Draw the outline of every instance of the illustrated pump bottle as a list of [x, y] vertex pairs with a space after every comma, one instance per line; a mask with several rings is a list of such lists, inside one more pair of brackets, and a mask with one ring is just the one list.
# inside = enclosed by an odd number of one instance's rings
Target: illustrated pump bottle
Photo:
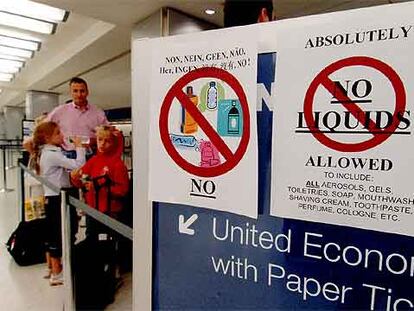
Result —
[[[182, 114], [181, 131], [182, 133], [187, 134], [195, 133], [198, 129], [198, 125], [197, 123], [189, 113], [183, 108], [182, 109]], [[192, 103], [196, 106], [198, 105], [198, 98], [197, 96], [193, 94], [193, 87], [191, 86], [187, 86], [186, 91], [187, 96], [188, 96]]]
[[218, 97], [218, 93], [216, 85], [216, 82], [212, 81], [209, 83], [209, 87], [207, 93], [207, 108], [211, 110], [213, 110], [217, 108]]
[[236, 106], [236, 100], [232, 100], [232, 106], [228, 114], [228, 133], [231, 134], [239, 134], [240, 132], [240, 115], [239, 111]]

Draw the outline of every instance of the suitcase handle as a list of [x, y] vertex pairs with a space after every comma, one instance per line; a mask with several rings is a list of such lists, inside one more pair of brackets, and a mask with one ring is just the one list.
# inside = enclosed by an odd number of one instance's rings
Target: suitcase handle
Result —
[[[107, 205], [108, 209], [107, 214], [110, 214], [111, 210], [111, 194], [110, 187], [112, 183], [112, 182], [108, 175], [104, 173], [104, 175], [99, 176], [92, 179], [93, 184], [95, 191], [95, 206], [98, 211], [99, 209], [99, 192], [102, 188], [106, 186], [107, 188]], [[102, 183], [98, 182], [103, 179], [105, 181]]]

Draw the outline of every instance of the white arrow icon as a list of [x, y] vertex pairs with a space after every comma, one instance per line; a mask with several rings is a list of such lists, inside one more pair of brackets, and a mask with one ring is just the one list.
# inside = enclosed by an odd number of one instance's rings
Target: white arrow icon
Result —
[[189, 227], [198, 219], [198, 215], [196, 214], [194, 214], [186, 221], [185, 222], [184, 215], [179, 215], [179, 232], [184, 234], [193, 235], [194, 235], [195, 232], [194, 229], [190, 229]]

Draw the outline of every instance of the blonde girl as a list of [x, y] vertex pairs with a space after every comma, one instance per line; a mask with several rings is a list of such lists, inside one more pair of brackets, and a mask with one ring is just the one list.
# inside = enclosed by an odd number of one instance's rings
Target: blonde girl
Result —
[[[35, 129], [33, 136], [33, 151], [31, 157], [31, 162], [36, 173], [43, 177], [52, 184], [59, 188], [70, 187], [69, 175], [69, 171], [81, 167], [85, 162], [85, 149], [82, 147], [80, 138], [74, 137], [74, 143], [77, 153], [76, 159], [68, 159], [62, 153], [61, 145], [63, 144], [63, 136], [57, 123], [49, 121], [39, 124]], [[44, 190], [46, 201], [45, 209], [46, 213], [47, 227], [47, 241], [48, 245], [47, 249], [50, 257], [50, 286], [63, 284], [63, 277], [61, 261], [62, 250], [61, 247], [61, 219], [60, 194], [45, 186]]]

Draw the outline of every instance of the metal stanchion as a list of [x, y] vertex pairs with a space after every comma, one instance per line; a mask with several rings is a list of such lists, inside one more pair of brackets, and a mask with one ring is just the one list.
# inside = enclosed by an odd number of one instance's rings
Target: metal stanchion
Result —
[[[19, 166], [18, 165], [17, 178], [17, 188], [18, 194], [17, 198], [18, 198], [19, 214], [19, 220], [21, 221], [25, 221], [25, 196], [24, 177], [24, 170]], [[20, 163], [21, 159], [19, 159]]]
[[13, 141], [12, 143], [9, 147], [7, 151], [7, 163], [6, 170], [12, 169], [17, 167], [17, 165], [14, 165], [14, 158], [13, 153], [15, 149], [15, 147], [18, 147], [18, 145], [14, 145]]
[[5, 169], [8, 170], [11, 168], [10, 165], [10, 148], [7, 148], [8, 145], [6, 145], [5, 148], [6, 149], [8, 150], [5, 150], [6, 158], [5, 164], [6, 163]]
[[65, 289], [64, 298], [64, 311], [71, 311], [75, 310], [72, 279], [71, 260], [71, 225], [70, 208], [68, 200], [68, 195], [66, 191], [62, 190], [61, 193], [61, 204], [62, 236], [62, 258], [64, 278], [64, 285]]
[[21, 156], [22, 151], [23, 151], [21, 143], [16, 144], [12, 150], [12, 167], [14, 168], [18, 168], [19, 166], [19, 160]]
[[11, 189], [7, 188], [7, 180], [6, 163], [6, 158], [5, 145], [3, 145], [1, 146], [2, 150], [3, 165], [2, 169], [3, 173], [3, 188], [0, 189], [0, 193], [5, 193], [13, 191], [15, 189]]

